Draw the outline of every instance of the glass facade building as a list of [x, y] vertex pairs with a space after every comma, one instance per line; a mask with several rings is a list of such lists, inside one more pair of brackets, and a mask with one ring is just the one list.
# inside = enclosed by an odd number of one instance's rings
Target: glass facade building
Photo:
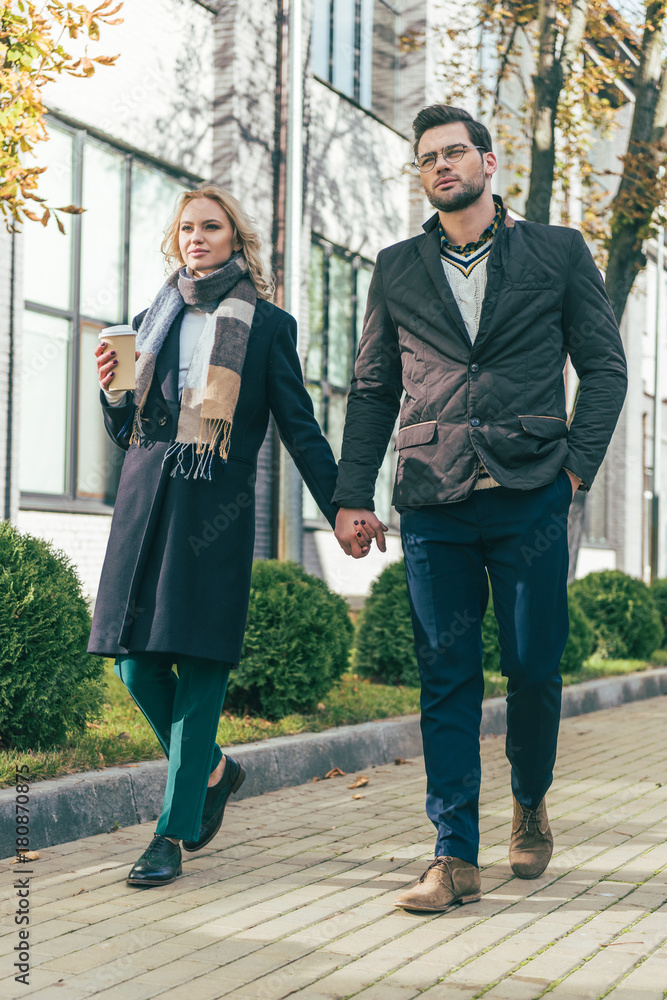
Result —
[[99, 414], [99, 389], [93, 353], [103, 327], [132, 321], [132, 317], [147, 307], [166, 276], [160, 247], [163, 231], [179, 192], [193, 180], [162, 169], [142, 157], [91, 135], [89, 131], [49, 118], [48, 140], [40, 149], [40, 163], [48, 168], [40, 179], [40, 193], [54, 207], [73, 204], [86, 208], [81, 215], [61, 214], [66, 234], [61, 234], [52, 218], [46, 228], [32, 222], [24, 227], [24, 297], [19, 480], [22, 507], [41, 507], [86, 511], [114, 501], [123, 455], [107, 436]]

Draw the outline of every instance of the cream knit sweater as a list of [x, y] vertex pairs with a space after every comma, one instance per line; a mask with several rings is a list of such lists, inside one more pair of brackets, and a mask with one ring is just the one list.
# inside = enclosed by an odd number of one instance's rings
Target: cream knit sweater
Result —
[[[481, 312], [487, 281], [487, 264], [493, 240], [491, 239], [472, 255], [465, 256], [451, 249], [441, 256], [444, 272], [455, 297], [472, 344], [474, 344], [478, 332]], [[501, 485], [489, 475], [478, 479], [474, 489], [485, 489]], [[479, 471], [485, 471], [481, 465]]]

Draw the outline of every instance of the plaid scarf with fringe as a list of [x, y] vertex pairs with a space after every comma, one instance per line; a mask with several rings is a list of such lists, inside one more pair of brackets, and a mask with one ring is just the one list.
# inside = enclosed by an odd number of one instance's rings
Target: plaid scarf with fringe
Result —
[[135, 411], [130, 443], [140, 444], [143, 433], [141, 418], [154, 374], [157, 355], [173, 323], [185, 305], [195, 306], [209, 313], [193, 354], [182, 392], [176, 439], [167, 447], [163, 461], [175, 454], [177, 459], [170, 475], [175, 476], [179, 472], [186, 477], [212, 479], [212, 467], [216, 447], [223, 462], [227, 461], [234, 413], [238, 398], [244, 361], [257, 298], [256, 289], [247, 275], [247, 263], [241, 255], [235, 253], [226, 264], [211, 274], [196, 279], [186, 266], [170, 276], [151, 305], [137, 333], [136, 348], [141, 352], [136, 364]]

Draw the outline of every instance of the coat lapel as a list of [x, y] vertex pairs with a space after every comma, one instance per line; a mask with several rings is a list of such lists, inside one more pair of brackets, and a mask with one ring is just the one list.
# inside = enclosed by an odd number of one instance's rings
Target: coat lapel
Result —
[[467, 347], [471, 348], [471, 342], [463, 319], [454, 295], [445, 274], [440, 255], [440, 244], [437, 225], [438, 217], [437, 215], [426, 224], [424, 228], [435, 222], [434, 226], [427, 231], [426, 239], [422, 240], [419, 246], [419, 251], [427, 271], [436, 288], [441, 299], [448, 311], [453, 324]]
[[476, 347], [483, 341], [490, 327], [498, 300], [503, 276], [503, 256], [507, 251], [507, 245], [509, 238], [508, 230], [514, 228], [514, 221], [510, 215], [506, 215], [497, 232], [487, 263], [487, 279], [485, 293], [481, 310], [478, 332], [475, 342]]

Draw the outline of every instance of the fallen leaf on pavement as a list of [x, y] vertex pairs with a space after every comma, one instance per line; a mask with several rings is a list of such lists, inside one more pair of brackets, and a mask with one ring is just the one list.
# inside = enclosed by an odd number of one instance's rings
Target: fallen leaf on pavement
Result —
[[346, 772], [341, 769], [337, 767], [332, 768], [324, 777], [327, 779], [332, 778], [338, 776], [344, 776]]
[[13, 859], [10, 863], [11, 864], [21, 863], [28, 860], [32, 861], [40, 859], [40, 853], [37, 851], [24, 851], [26, 852], [21, 852], [21, 856]]
[[414, 762], [401, 758], [402, 757], [397, 757], [394, 762], [396, 766], [397, 765], [411, 764]]
[[364, 796], [361, 794], [356, 794], [352, 796], [352, 799], [362, 799]]
[[353, 783], [347, 786], [350, 790], [351, 789], [362, 787], [368, 784], [369, 780], [367, 776], [361, 775], [357, 777]]
[[86, 892], [85, 888], [82, 888], [72, 895], [75, 896], [80, 894]]

